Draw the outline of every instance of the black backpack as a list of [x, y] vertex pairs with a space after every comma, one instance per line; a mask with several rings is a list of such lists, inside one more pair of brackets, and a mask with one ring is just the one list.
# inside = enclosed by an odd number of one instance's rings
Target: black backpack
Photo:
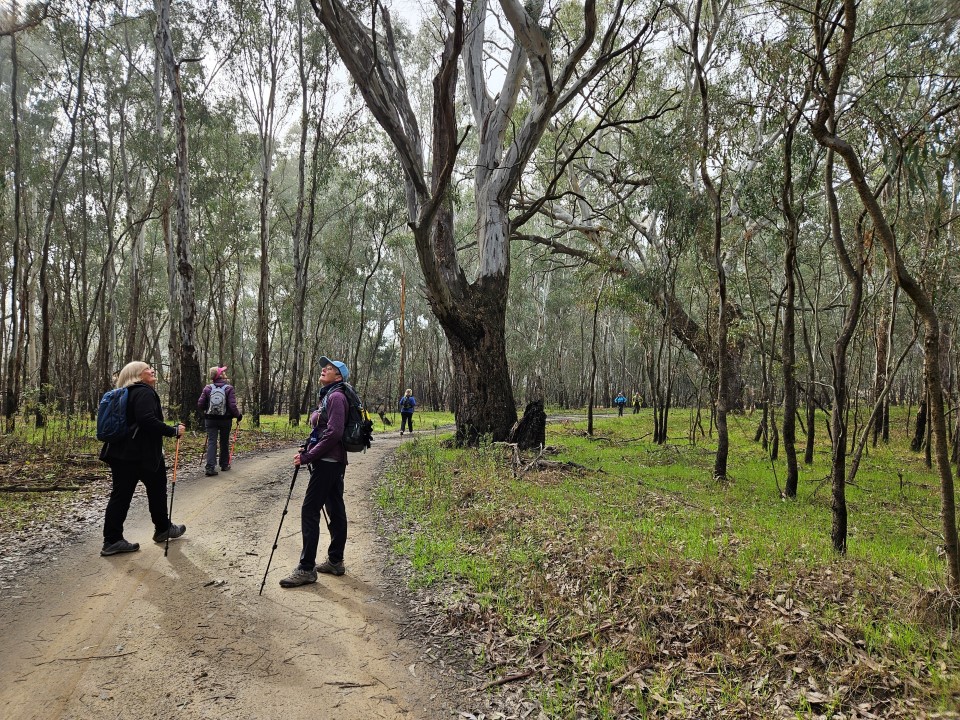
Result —
[[363, 452], [371, 446], [373, 432], [372, 428], [373, 424], [358, 395], [350, 385], [344, 383], [342, 390], [348, 401], [348, 414], [345, 425], [342, 441], [345, 449], [349, 452]]
[[[346, 451], [351, 452], [363, 452], [370, 447], [372, 440], [372, 422], [355, 390], [349, 385], [345, 383], [338, 389], [342, 391], [348, 402], [348, 412], [341, 441]], [[310, 447], [319, 441], [318, 428], [314, 428], [308, 441], [306, 447]]]

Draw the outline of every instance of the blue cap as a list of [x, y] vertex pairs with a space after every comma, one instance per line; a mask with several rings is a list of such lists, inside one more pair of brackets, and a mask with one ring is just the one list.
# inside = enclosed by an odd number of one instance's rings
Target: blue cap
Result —
[[330, 364], [337, 368], [341, 375], [344, 382], [348, 380], [350, 373], [349, 369], [346, 364], [341, 361], [328, 359], [326, 356], [321, 356], [320, 361], [321, 367]]

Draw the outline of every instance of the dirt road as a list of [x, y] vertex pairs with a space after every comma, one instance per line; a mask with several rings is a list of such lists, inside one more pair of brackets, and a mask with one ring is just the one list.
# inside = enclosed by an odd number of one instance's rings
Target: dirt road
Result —
[[[92, 528], [0, 598], [0, 718], [272, 718], [297, 719], [444, 718], [456, 715], [440, 688], [441, 683], [410, 641], [400, 638], [403, 616], [382, 573], [370, 493], [381, 462], [400, 440], [379, 436], [370, 452], [351, 456], [346, 478], [349, 531], [345, 577], [320, 576], [319, 583], [285, 591], [276, 584], [297, 562], [300, 547], [299, 508], [306, 485], [305, 472], [299, 476], [262, 597], [258, 593], [292, 475], [292, 449], [239, 460], [232, 471], [208, 478], [194, 471], [178, 477], [173, 516], [189, 528], [184, 538], [171, 542], [168, 558], [162, 545], [151, 542], [152, 529], [141, 486], [127, 521], [124, 536], [141, 544], [140, 552], [102, 559], [100, 529]], [[323, 557], [328, 536], [322, 535], [320, 553]]]

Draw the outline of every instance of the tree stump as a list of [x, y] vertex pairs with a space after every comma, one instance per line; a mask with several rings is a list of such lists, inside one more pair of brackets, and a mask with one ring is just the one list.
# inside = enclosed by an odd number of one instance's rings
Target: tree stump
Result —
[[542, 400], [536, 400], [527, 405], [523, 415], [512, 428], [508, 437], [508, 442], [517, 444], [520, 449], [533, 449], [538, 448], [545, 444], [545, 435], [546, 415], [544, 409], [544, 404]]

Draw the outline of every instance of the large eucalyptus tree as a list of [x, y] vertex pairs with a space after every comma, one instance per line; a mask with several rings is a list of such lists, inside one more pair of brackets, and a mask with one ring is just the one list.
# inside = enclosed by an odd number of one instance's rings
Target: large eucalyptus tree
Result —
[[202, 388], [202, 382], [196, 338], [196, 321], [195, 276], [192, 255], [189, 149], [189, 134], [187, 112], [181, 78], [181, 63], [174, 51], [170, 0], [154, 0], [157, 19], [156, 41], [164, 77], [172, 99], [176, 148], [176, 186], [175, 195], [176, 217], [176, 243], [169, 248], [170, 262], [175, 271], [171, 274], [172, 304], [176, 305], [179, 328], [179, 340], [174, 349], [174, 379], [173, 392], [175, 396], [176, 414], [180, 421], [190, 425], [196, 413], [196, 400]]
[[[505, 341], [506, 306], [510, 277], [510, 233], [534, 213], [511, 218], [510, 210], [526, 168], [554, 117], [580, 98], [599, 74], [637, 50], [649, 33], [639, 4], [616, 2], [601, 19], [595, 0], [586, 0], [581, 18], [569, 14], [569, 6], [551, 9], [542, 4], [524, 5], [516, 0], [499, 0], [500, 33], [488, 25], [493, 3], [477, 0], [467, 10], [462, 0], [442, 6], [442, 16], [438, 17], [440, 56], [434, 81], [430, 154], [425, 153], [421, 130], [407, 88], [390, 14], [382, 5], [375, 5], [369, 28], [340, 0], [311, 0], [369, 108], [391, 139], [403, 168], [408, 214], [431, 308], [446, 334], [452, 357], [458, 444], [473, 444], [486, 434], [498, 440], [506, 437], [517, 417], [507, 364]], [[473, 281], [468, 280], [470, 258], [458, 249], [450, 184], [467, 131], [458, 129], [458, 64], [463, 61], [464, 83], [476, 134], [476, 152], [471, 171], [477, 252]], [[502, 69], [498, 92], [490, 90], [490, 69], [498, 59]]]

